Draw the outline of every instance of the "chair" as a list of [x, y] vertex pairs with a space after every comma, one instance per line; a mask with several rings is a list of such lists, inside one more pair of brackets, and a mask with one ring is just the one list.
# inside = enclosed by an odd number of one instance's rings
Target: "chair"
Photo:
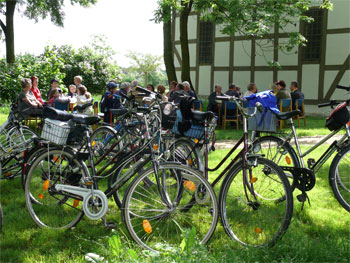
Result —
[[201, 100], [195, 100], [193, 103], [193, 109], [196, 110], [202, 111], [203, 107], [203, 101]]
[[235, 122], [237, 130], [238, 130], [239, 124], [239, 118], [238, 109], [235, 103], [233, 102], [225, 102], [223, 106], [224, 106], [223, 124], [223, 128], [225, 131], [226, 126], [226, 122]]
[[298, 123], [298, 127], [300, 127], [300, 119], [304, 119], [304, 126], [306, 126], [305, 110], [304, 105], [304, 100], [302, 99], [297, 99], [295, 102], [296, 110], [301, 110], [302, 114], [301, 116], [299, 115], [297, 115]]
[[[289, 98], [287, 99], [281, 99], [279, 103], [279, 108], [280, 112], [287, 112], [292, 110], [292, 106], [291, 99]], [[283, 128], [283, 121], [281, 120], [279, 120], [280, 130], [284, 129]]]
[[248, 100], [244, 100], [242, 103], [243, 108], [248, 108], [249, 106], [249, 101]]
[[53, 105], [53, 107], [59, 110], [68, 111], [69, 113], [70, 109], [70, 105], [71, 104], [67, 103], [54, 102]]

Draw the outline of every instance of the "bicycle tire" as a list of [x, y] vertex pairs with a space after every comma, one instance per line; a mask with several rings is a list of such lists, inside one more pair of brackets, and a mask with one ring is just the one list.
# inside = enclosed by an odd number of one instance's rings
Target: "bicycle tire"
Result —
[[[243, 172], [242, 162], [237, 162], [230, 170], [224, 180], [220, 188], [219, 201], [222, 223], [226, 232], [231, 239], [238, 241], [241, 245], [248, 246], [260, 247], [264, 246], [271, 247], [282, 237], [288, 228], [293, 214], [293, 197], [289, 182], [282, 169], [271, 161], [263, 158], [249, 157], [248, 162], [256, 162], [256, 166], [250, 166], [248, 173], [253, 176], [244, 180], [242, 170]], [[264, 190], [265, 185], [268, 189]]]
[[0, 206], [0, 234], [2, 230], [3, 217], [3, 213], [1, 203]]
[[331, 164], [329, 172], [329, 182], [334, 194], [336, 199], [342, 206], [346, 211], [350, 212], [350, 175], [349, 171], [350, 165], [350, 145], [346, 145], [348, 146], [343, 147], [334, 158]]
[[[186, 166], [176, 163], [163, 163], [159, 165], [158, 173], [161, 178], [161, 186], [172, 206], [167, 208], [159, 193], [156, 182], [147, 188], [143, 185], [143, 180], [148, 179], [154, 181], [155, 176], [153, 167], [151, 167], [141, 174], [137, 176], [129, 186], [123, 201], [122, 215], [128, 231], [131, 237], [142, 247], [154, 251], [160, 251], [173, 248], [178, 250], [183, 238], [184, 229], [190, 229], [194, 227], [196, 230], [196, 237], [202, 245], [209, 241], [215, 230], [218, 218], [218, 206], [215, 193], [212, 187], [198, 171]], [[151, 231], [145, 227], [145, 223], [151, 228]], [[187, 209], [189, 202], [191, 202], [191, 207]], [[177, 187], [173, 187], [177, 181]], [[194, 195], [196, 201], [193, 202]]]
[[[299, 159], [297, 154], [289, 142], [285, 142], [282, 138], [274, 136], [264, 136], [260, 137], [253, 142], [251, 146], [254, 153], [260, 154], [264, 154], [264, 158], [268, 159], [275, 163], [279, 166], [287, 166], [291, 167], [300, 168], [301, 167]], [[284, 171], [291, 183], [291, 188], [293, 192], [297, 184], [296, 183], [292, 174], [286, 171]], [[277, 149], [281, 145], [282, 150]]]
[[[75, 202], [78, 200], [63, 193], [55, 190], [54, 185], [57, 183], [84, 187], [80, 178], [88, 176], [88, 171], [86, 166], [80, 161], [75, 158], [74, 152], [67, 148], [65, 149], [56, 149], [44, 152], [35, 159], [28, 172], [25, 187], [25, 195], [27, 208], [33, 220], [38, 226], [55, 229], [67, 229], [76, 225], [80, 220], [84, 214], [82, 208], [82, 202]], [[46, 182], [50, 182], [45, 187], [45, 184]]]

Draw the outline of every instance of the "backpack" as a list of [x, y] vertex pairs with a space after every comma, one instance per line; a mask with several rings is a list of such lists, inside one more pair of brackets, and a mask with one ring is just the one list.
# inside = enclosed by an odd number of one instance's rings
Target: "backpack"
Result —
[[100, 102], [99, 105], [99, 109], [101, 113], [103, 113], [107, 112], [107, 102], [108, 96], [111, 94], [108, 90], [102, 97]]
[[339, 104], [332, 112], [328, 118], [326, 120], [326, 127], [331, 131], [333, 131], [339, 129], [349, 121], [350, 117], [349, 111], [348, 111], [346, 102]]

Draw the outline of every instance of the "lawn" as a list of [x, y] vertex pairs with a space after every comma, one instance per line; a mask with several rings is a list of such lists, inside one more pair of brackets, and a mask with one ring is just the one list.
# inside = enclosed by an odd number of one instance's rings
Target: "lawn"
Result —
[[[328, 184], [328, 172], [330, 161], [328, 161], [318, 173], [316, 187], [309, 192], [311, 206], [307, 204], [301, 211], [301, 204], [295, 199], [293, 220], [285, 236], [271, 249], [245, 248], [229, 240], [219, 222], [216, 232], [207, 246], [194, 245], [191, 250], [187, 251], [160, 255], [153, 255], [138, 248], [129, 237], [120, 217], [120, 213], [113, 201], [109, 200], [110, 207], [107, 216], [108, 221], [113, 221], [118, 225], [115, 230], [106, 229], [101, 220], [91, 221], [84, 217], [74, 229], [63, 231], [57, 231], [41, 229], [34, 223], [26, 209], [23, 191], [19, 179], [0, 182], [1, 196], [1, 202], [4, 213], [3, 229], [0, 241], [0, 262], [85, 262], [84, 257], [87, 253], [94, 253], [104, 257], [107, 262], [198, 262], [199, 258], [203, 262], [348, 262], [350, 255], [350, 216], [336, 201]], [[218, 163], [228, 149], [212, 152], [209, 159], [211, 168]], [[321, 155], [326, 146], [315, 153], [315, 158]], [[210, 175], [211, 180], [216, 177], [216, 172]], [[215, 189], [217, 193], [219, 188]]]

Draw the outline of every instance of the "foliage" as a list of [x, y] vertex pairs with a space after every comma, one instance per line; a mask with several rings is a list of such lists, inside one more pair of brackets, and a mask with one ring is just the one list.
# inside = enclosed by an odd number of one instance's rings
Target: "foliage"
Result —
[[130, 72], [134, 72], [142, 75], [144, 82], [143, 80], [144, 85], [147, 85], [149, 76], [152, 72], [156, 72], [160, 70], [161, 62], [161, 57], [150, 54], [144, 54], [132, 51], [129, 51], [129, 52], [126, 56], [131, 59], [131, 67], [129, 67], [128, 71]]

